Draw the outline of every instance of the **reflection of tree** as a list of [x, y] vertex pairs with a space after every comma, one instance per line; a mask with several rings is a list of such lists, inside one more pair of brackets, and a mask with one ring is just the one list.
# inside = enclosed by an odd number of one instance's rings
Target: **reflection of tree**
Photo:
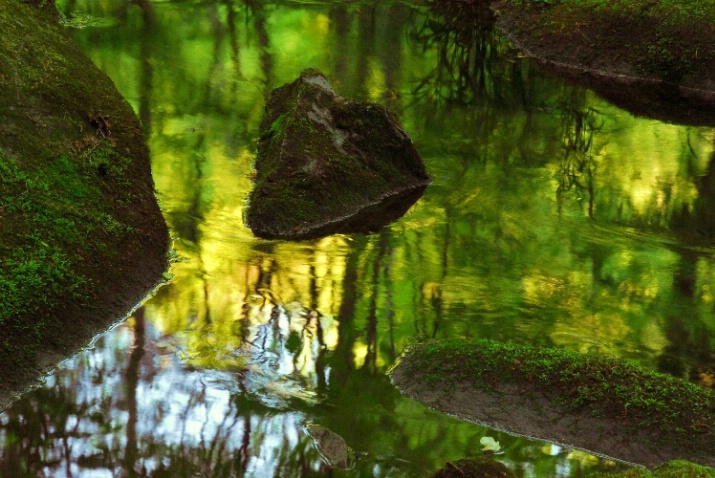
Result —
[[596, 110], [591, 107], [582, 107], [577, 104], [583, 104], [583, 90], [575, 90], [573, 94], [581, 97], [581, 101], [573, 100], [563, 106], [561, 110], [562, 132], [562, 153], [559, 159], [559, 185], [556, 192], [560, 208], [561, 210], [564, 195], [570, 191], [574, 191], [580, 196], [586, 196], [588, 200], [588, 216], [593, 218], [595, 198], [594, 183], [594, 176], [596, 169], [596, 163], [592, 149], [594, 133], [603, 127]]
[[683, 204], [672, 212], [671, 228], [688, 243], [711, 243], [715, 236], [715, 198], [715, 150], [711, 155], [703, 174], [697, 175], [696, 167], [689, 163], [696, 158], [695, 154], [688, 154], [685, 160], [688, 171], [692, 176], [696, 176], [695, 185], [697, 195], [692, 204]]
[[523, 99], [518, 96], [525, 94], [526, 89], [523, 83], [520, 62], [510, 63], [503, 60], [500, 54], [505, 50], [502, 38], [497, 34], [495, 23], [496, 17], [486, 3], [457, 1], [441, 2], [432, 2], [430, 16], [415, 34], [416, 40], [424, 45], [424, 50], [435, 50], [437, 54], [437, 63], [430, 75], [423, 79], [416, 89], [417, 94], [426, 94], [435, 98], [441, 103], [478, 105], [489, 104], [503, 104], [508, 100], [519, 104]]
[[139, 116], [147, 138], [150, 135], [152, 102], [151, 97], [153, 85], [153, 37], [155, 33], [155, 15], [152, 4], [147, 0], [129, 0], [129, 2], [135, 4], [141, 9], [142, 15], [142, 26], [140, 38], [140, 54], [141, 62], [139, 88]]
[[715, 330], [707, 325], [707, 318], [702, 317], [698, 307], [693, 314], [693, 304], [701, 301], [700, 295], [707, 286], [704, 282], [703, 260], [700, 253], [686, 248], [679, 251], [679, 261], [673, 271], [672, 297], [668, 297], [670, 305], [663, 318], [663, 330], [668, 343], [660, 352], [657, 363], [658, 370], [712, 387], [713, 384], [703, 380], [703, 374], [713, 374], [715, 370], [715, 355], [712, 351], [715, 343]]
[[245, 5], [251, 17], [256, 34], [260, 55], [260, 65], [263, 73], [265, 84], [264, 95], [264, 99], [267, 100], [273, 87], [273, 69], [274, 63], [272, 55], [270, 51], [270, 40], [269, 33], [266, 26], [267, 16], [265, 2], [258, 0], [241, 0]]
[[139, 419], [138, 402], [137, 398], [140, 376], [140, 365], [145, 352], [144, 350], [145, 342], [145, 324], [144, 309], [140, 307], [134, 314], [133, 325], [133, 341], [131, 352], [126, 371], [124, 375], [124, 385], [128, 415], [126, 426], [126, 446], [123, 461], [123, 465], [129, 476], [136, 476], [135, 465], [138, 458], [138, 443], [137, 426]]
[[[506, 340], [579, 347], [595, 337], [602, 347], [619, 351], [632, 346], [644, 314], [660, 317], [675, 304], [679, 304], [664, 328], [670, 340], [683, 344], [665, 351], [664, 356], [689, 357], [687, 348], [705, 353], [702, 326], [712, 314], [688, 322], [699, 296], [684, 292], [676, 302], [664, 297], [670, 289], [656, 285], [655, 300], [642, 293], [656, 281], [642, 263], [668, 264], [627, 238], [622, 246], [584, 244], [583, 226], [552, 221], [554, 184], [532, 179], [555, 167], [562, 196], [568, 190], [593, 196], [594, 138], [600, 119], [587, 96], [541, 78], [524, 61], [503, 58], [505, 49], [487, 21], [475, 29], [437, 15], [418, 32], [419, 45], [404, 35], [416, 20], [402, 4], [359, 4], [359, 8], [339, 2], [298, 10], [262, 1], [219, 0], [156, 5], [152, 50], [143, 50], [141, 9], [130, 7], [124, 49], [151, 55], [152, 76], [141, 73], [144, 63], [112, 73], [119, 85], [151, 77], [150, 106], [154, 172], [178, 246], [188, 260], [175, 266], [176, 279], [147, 304], [144, 363], [162, 364], [151, 383], [135, 368], [139, 351], [118, 349], [116, 361], [86, 363], [88, 378], [68, 382], [51, 411], [34, 409], [9, 415], [7, 429], [29, 438], [8, 444], [2, 458], [36, 460], [51, 446], [70, 456], [61, 466], [94, 460], [107, 467], [126, 458], [138, 470], [146, 463], [154, 476], [299, 476], [323, 467], [300, 428], [306, 420], [318, 421], [343, 436], [354, 449], [372, 454], [362, 462], [361, 476], [413, 476], [448, 456], [456, 458], [477, 448], [480, 429], [438, 418], [399, 396], [383, 373], [407, 343], [422, 337], [482, 336]], [[386, 97], [409, 123], [438, 178], [407, 220], [375, 235], [296, 245], [257, 241], [240, 229], [240, 212], [251, 181], [246, 180], [262, 104], [271, 87], [290, 79], [281, 68], [291, 60], [274, 41], [298, 16], [303, 24], [314, 25], [317, 12], [329, 17], [327, 67], [350, 93], [366, 97], [383, 86], [400, 94]], [[506, 457], [545, 477], [575, 465], [564, 456], [542, 456], [537, 446], [518, 438]], [[45, 428], [67, 429], [74, 438], [76, 422], [107, 446], [98, 451], [85, 436], [63, 443], [17, 424], [33, 422], [32, 413], [40, 413]], [[684, 257], [678, 290], [699, 290], [713, 282], [701, 272], [703, 262]], [[89, 397], [102, 381], [129, 395], [93, 401], [70, 392], [77, 381]], [[109, 69], [126, 51], [86, 40], [86, 49], [107, 53]], [[299, 38], [296, 65], [310, 57], [311, 38]], [[256, 467], [261, 459], [281, 471], [260, 475]], [[333, 342], [321, 318], [337, 318]], [[320, 273], [319, 258], [324, 256], [334, 275]], [[563, 324], [561, 341], [549, 335]], [[164, 341], [161, 353], [151, 347], [154, 341]], [[468, 2], [440, 2], [458, 9]], [[422, 80], [415, 98], [408, 90]], [[712, 197], [702, 193], [704, 209]], [[620, 178], [618, 170], [602, 181]], [[623, 257], [638, 257], [634, 267]]]
[[[672, 298], [672, 305], [666, 317], [664, 330], [669, 342], [660, 355], [658, 363], [659, 370], [712, 386], [712, 381], [702, 379], [703, 375], [708, 376], [715, 374], [715, 355], [712, 351], [715, 343], [715, 331], [707, 327], [707, 318], [700, 317], [700, 310], [696, 308], [696, 315], [692, 314], [693, 305], [701, 302], [701, 294], [708, 290], [707, 277], [704, 272], [707, 266], [701, 253], [689, 247], [682, 247], [677, 250], [679, 261], [673, 271]], [[671, 222], [673, 230], [681, 237], [686, 244], [711, 244], [715, 235], [715, 156], [715, 150], [710, 158], [704, 174], [698, 177], [695, 183], [698, 194], [692, 205], [683, 205], [681, 209], [673, 212]], [[691, 368], [688, 363], [706, 364]]]

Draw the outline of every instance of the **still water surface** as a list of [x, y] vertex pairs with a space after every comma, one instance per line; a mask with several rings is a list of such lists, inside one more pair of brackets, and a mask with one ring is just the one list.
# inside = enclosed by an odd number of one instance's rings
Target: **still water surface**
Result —
[[[522, 477], [579, 477], [591, 469], [617, 469], [623, 465], [564, 447], [513, 436], [432, 412], [395, 391], [385, 373], [409, 343], [430, 338], [480, 337], [615, 356], [711, 387], [715, 374], [715, 210], [715, 130], [637, 118], [582, 89], [542, 74], [497, 34], [491, 24], [457, 33], [444, 20], [403, 2], [190, 1], [65, 0], [62, 7], [91, 25], [74, 33], [81, 45], [136, 109], [146, 128], [160, 203], [172, 231], [177, 257], [170, 279], [129, 318], [74, 357], [0, 417], [0, 475], [4, 477], [64, 477], [169, 476], [174, 477], [421, 476], [451, 460], [480, 454], [482, 436], [494, 437], [505, 450], [497, 458]], [[299, 243], [257, 240], [243, 224], [259, 122], [270, 90], [294, 79], [305, 67], [321, 68], [341, 95], [386, 104], [399, 114], [435, 180], [407, 215], [374, 235], [340, 235]], [[355, 455], [351, 470], [331, 468], [305, 427], [318, 423], [343, 437]]]

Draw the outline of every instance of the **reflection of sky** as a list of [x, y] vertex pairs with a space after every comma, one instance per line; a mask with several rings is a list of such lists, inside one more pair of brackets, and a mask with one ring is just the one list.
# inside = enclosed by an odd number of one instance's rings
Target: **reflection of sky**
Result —
[[[82, 409], [82, 415], [69, 415], [62, 428], [47, 427], [48, 446], [42, 449], [43, 461], [58, 465], [43, 467], [44, 476], [67, 476], [66, 466], [70, 466], [71, 475], [94, 477], [99, 476], [116, 476], [116, 470], [90, 470], [80, 465], [109, 452], [119, 457], [128, 444], [127, 428], [131, 413], [128, 407], [136, 407], [136, 432], [140, 450], [158, 443], [162, 450], [212, 450], [220, 456], [208, 456], [206, 465], [228, 459], [248, 444], [244, 465], [247, 476], [279, 476], [283, 451], [295, 449], [300, 442], [311, 443], [304, 431], [305, 417], [302, 413], [286, 411], [258, 416], [252, 413], [241, 413], [232, 400], [238, 392], [237, 379], [233, 374], [219, 371], [184, 369], [177, 355], [173, 355], [171, 367], [151, 355], [151, 344], [159, 337], [154, 328], [147, 327], [147, 345], [139, 375], [143, 377], [150, 375], [150, 380], [140, 380], [135, 391], [136, 405], [128, 404], [126, 363], [131, 353], [132, 332], [130, 324], [118, 327], [98, 341], [93, 348], [65, 362], [63, 369], [48, 377], [44, 386], [52, 390], [61, 390], [69, 395], [64, 397]], [[162, 453], [152, 456], [150, 452], [146, 459], [140, 459], [134, 469], [145, 469], [149, 474], [159, 469]], [[318, 470], [320, 462], [313, 452], [313, 463], [306, 465]], [[67, 449], [71, 450], [69, 463], [64, 462]], [[7, 425], [8, 417], [3, 415], [0, 424]], [[166, 461], [173, 455], [168, 451]]]
[[[101, 337], [92, 348], [64, 362], [63, 368], [47, 378], [44, 388], [51, 396], [29, 394], [14, 407], [30, 401], [41, 417], [44, 402], [54, 409], [42, 419], [47, 422], [34, 432], [44, 436], [40, 449], [42, 466], [30, 459], [31, 468], [41, 469], [44, 477], [71, 476], [92, 477], [119, 476], [133, 439], [138, 451], [131, 468], [152, 475], [180, 459], [189, 461], [188, 469], [214, 469], [240, 457], [242, 477], [291, 476], [303, 465], [319, 476], [326, 470], [313, 440], [306, 433], [305, 426], [316, 421], [310, 410], [312, 406], [333, 408], [314, 392], [317, 349], [317, 328], [330, 331], [335, 319], [323, 317], [294, 303], [285, 308], [264, 300], [248, 314], [252, 321], [246, 341], [253, 344], [240, 352], [247, 356], [246, 369], [240, 372], [201, 369], [182, 359], [179, 348], [164, 345], [178, 342], [147, 323], [143, 339], [135, 336], [140, 318], [135, 317]], [[599, 460], [589, 455], [572, 455], [569, 451], [499, 434], [498, 438], [505, 448], [517, 446], [530, 456], [526, 463], [510, 452], [501, 459], [514, 468], [523, 468], [523, 476], [539, 476], [530, 471], [535, 452], [554, 460], [556, 476], [578, 476], [582, 463], [599, 464]], [[388, 440], [383, 449], [359, 450], [357, 471], [371, 470], [369, 476], [413, 476], [408, 462], [398, 458], [403, 453]], [[406, 429], [389, 428], [384, 436], [418, 433], [412, 440], [450, 418], [428, 413], [432, 423], [425, 429], [425, 411], [411, 400], [400, 398], [402, 411], [373, 409], [358, 412], [397, 417]], [[11, 409], [0, 420], [0, 436], [6, 444], [11, 420], [24, 419]], [[468, 424], [448, 425], [447, 443], [459, 440], [460, 428], [474, 428]], [[292, 353], [284, 347], [296, 330], [305, 335]], [[129, 389], [132, 373], [138, 378], [135, 389]], [[305, 404], [307, 413], [296, 409], [296, 400]], [[9, 445], [0, 456], [0, 464], [8, 455]], [[325, 368], [325, 381], [330, 382], [330, 371]], [[131, 368], [140, 354], [139, 368]], [[469, 431], [476, 443], [479, 436]], [[422, 438], [431, 441], [430, 432]]]

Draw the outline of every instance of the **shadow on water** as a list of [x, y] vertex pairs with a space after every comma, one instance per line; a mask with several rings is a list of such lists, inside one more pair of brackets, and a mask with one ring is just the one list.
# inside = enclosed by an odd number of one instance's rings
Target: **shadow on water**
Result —
[[696, 126], [715, 126], [715, 104], [711, 93], [707, 99], [703, 99], [700, 92], [694, 91], [689, 93], [681, 94], [678, 85], [643, 80], [632, 78], [610, 77], [606, 75], [584, 72], [577, 69], [566, 68], [550, 65], [543, 65], [543, 70], [559, 77], [568, 79], [574, 83], [593, 90], [600, 96], [615, 105], [633, 114], [663, 121]]
[[[500, 442], [505, 453], [497, 458], [522, 477], [581, 477], [589, 470], [616, 470], [619, 465], [585, 453], [510, 435], [434, 413], [398, 394], [384, 373], [409, 343], [430, 338], [479, 337], [617, 356], [711, 387], [715, 377], [715, 263], [712, 249], [715, 133], [711, 128], [673, 125], [636, 117], [598, 98], [593, 92], [544, 76], [497, 35], [488, 15], [477, 30], [450, 23], [445, 12], [427, 12], [396, 2], [141, 2], [73, 0], [64, 9], [113, 19], [113, 26], [77, 31], [76, 38], [140, 114], [150, 143], [156, 187], [179, 254], [170, 281], [127, 321], [98, 339], [91, 349], [67, 360], [57, 372], [0, 416], [0, 476], [418, 476], [481, 450], [480, 439], [488, 435]], [[435, 180], [403, 218], [371, 235], [340, 235], [299, 243], [258, 240], [242, 223], [250, 188], [256, 136], [266, 98], [272, 89], [294, 79], [307, 65], [322, 69], [344, 96], [388, 104], [409, 131]], [[356, 455], [353, 469], [330, 469], [306, 426], [323, 426], [341, 437]]]

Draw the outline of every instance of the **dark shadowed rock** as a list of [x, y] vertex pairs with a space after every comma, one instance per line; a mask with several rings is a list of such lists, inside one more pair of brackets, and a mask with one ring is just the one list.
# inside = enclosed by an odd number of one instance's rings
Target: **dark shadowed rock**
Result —
[[515, 478], [516, 475], [508, 468], [504, 464], [485, 457], [478, 457], [474, 458], [465, 458], [452, 462], [446, 463], [444, 467], [431, 475], [429, 478]]
[[251, 194], [246, 222], [257, 236], [267, 238], [305, 239], [334, 233], [371, 232], [402, 216], [421, 195], [430, 180], [424, 165], [407, 133], [401, 128], [395, 116], [382, 105], [357, 102], [338, 96], [323, 75], [314, 68], [302, 72], [298, 79], [273, 91], [267, 105], [261, 125], [256, 164], [257, 175], [255, 187]]

